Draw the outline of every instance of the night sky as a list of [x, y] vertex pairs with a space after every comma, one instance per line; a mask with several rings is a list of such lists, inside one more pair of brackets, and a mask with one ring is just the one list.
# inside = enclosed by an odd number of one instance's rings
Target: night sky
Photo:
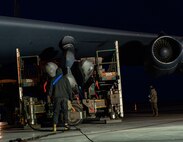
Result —
[[[100, 1], [96, 0], [88, 1], [79, 0], [75, 1], [67, 0], [68, 1], [56, 0], [52, 1], [48, 0], [26, 0], [28, 1], [21, 0], [17, 0], [19, 3], [19, 17], [44, 20], [83, 25], [95, 26], [100, 27], [113, 28], [125, 30], [157, 33], [163, 31], [168, 34], [182, 35], [183, 15], [183, 11], [182, 6], [183, 2], [180, 0], [129, 0], [118, 1], [120, 0], [112, 1]], [[13, 16], [14, 12], [13, 4], [15, 0], [1, 0], [0, 3], [0, 15]]]
[[[183, 36], [183, 4], [182, 0], [121, 0], [105, 1], [100, 0], [84, 1], [80, 0], [74, 1], [66, 0], [68, 1], [56, 0], [50, 1], [42, 0], [16, 0], [19, 1], [19, 7], [18, 16], [24, 18], [52, 21], [66, 23], [90, 26], [102, 27], [116, 29], [134, 31], [141, 32], [158, 33], [163, 32], [169, 35], [176, 35]], [[125, 103], [133, 103], [144, 102], [148, 103], [148, 99], [149, 85], [153, 84], [157, 89], [159, 97], [159, 103], [163, 103], [174, 104], [177, 102], [183, 103], [182, 83], [183, 79], [183, 75], [178, 74], [174, 74], [167, 77], [162, 77], [158, 79], [153, 79], [146, 74], [142, 66], [134, 66], [128, 67], [124, 66], [122, 69], [122, 75], [123, 91], [124, 99]], [[0, 15], [7, 16], [15, 16], [14, 9], [14, 0], [0, 0]]]

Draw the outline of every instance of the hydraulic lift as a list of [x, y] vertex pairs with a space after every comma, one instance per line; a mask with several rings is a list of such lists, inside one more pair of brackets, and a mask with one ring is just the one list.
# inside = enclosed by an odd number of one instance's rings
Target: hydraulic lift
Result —
[[[119, 58], [118, 41], [115, 41], [115, 49], [101, 50], [96, 50], [96, 57], [90, 57], [82, 58], [79, 63], [79, 70], [81, 73], [81, 77], [88, 81], [83, 82], [84, 86], [79, 86], [82, 91], [84, 92], [82, 97], [75, 97], [75, 99], [72, 104], [73, 109], [70, 109], [69, 114], [69, 120], [71, 125], [76, 125], [86, 120], [101, 120], [105, 123], [115, 122], [119, 122], [124, 117], [123, 106], [121, 82], [120, 65]], [[18, 80], [19, 88], [19, 102], [20, 106], [19, 111], [20, 121], [23, 126], [27, 123], [34, 125], [38, 125], [44, 120], [51, 120], [53, 113], [51, 104], [48, 105], [44, 97], [45, 97], [39, 89], [43, 70], [42, 72], [39, 67], [39, 56], [21, 56], [19, 49], [16, 49], [17, 63]], [[87, 76], [83, 76], [87, 65], [91, 66], [95, 66], [93, 72]], [[73, 76], [75, 70], [71, 70], [73, 72]], [[72, 95], [77, 96], [77, 94]]]

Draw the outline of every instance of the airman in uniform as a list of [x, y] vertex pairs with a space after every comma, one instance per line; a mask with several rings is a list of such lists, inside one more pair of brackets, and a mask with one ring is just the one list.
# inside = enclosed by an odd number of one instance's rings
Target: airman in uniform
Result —
[[150, 87], [150, 91], [149, 100], [151, 104], [153, 115], [154, 116], [158, 116], [158, 109], [157, 100], [158, 102], [157, 92], [155, 88], [151, 85]]

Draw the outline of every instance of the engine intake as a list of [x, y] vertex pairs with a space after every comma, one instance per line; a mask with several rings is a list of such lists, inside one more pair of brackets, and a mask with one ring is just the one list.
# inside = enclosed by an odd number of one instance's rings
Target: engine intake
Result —
[[180, 42], [174, 38], [169, 36], [162, 36], [158, 38], [153, 42], [151, 49], [152, 65], [152, 70], [154, 74], [154, 71], [156, 75], [161, 75], [170, 74], [174, 72], [177, 68], [178, 64], [181, 62], [182, 54], [183, 56], [182, 46], [181, 42]]

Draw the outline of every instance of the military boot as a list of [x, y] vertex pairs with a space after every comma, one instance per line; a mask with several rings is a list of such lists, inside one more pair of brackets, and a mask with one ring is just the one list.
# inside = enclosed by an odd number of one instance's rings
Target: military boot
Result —
[[67, 123], [65, 123], [64, 126], [64, 130], [69, 130], [70, 128], [69, 124]]
[[56, 124], [53, 124], [53, 132], [56, 132], [57, 130]]
[[155, 116], [158, 117], [159, 115], [157, 111]]

